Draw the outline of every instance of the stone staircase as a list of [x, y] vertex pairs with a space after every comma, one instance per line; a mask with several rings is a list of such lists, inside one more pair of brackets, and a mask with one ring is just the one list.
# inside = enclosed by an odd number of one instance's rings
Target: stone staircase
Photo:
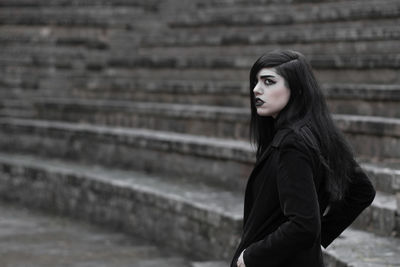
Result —
[[400, 45], [400, 2], [392, 0], [344, 1], [300, 0], [214, 0], [192, 1], [97, 0], [75, 1], [0, 0], [0, 116], [0, 195], [2, 199], [92, 222], [129, 233], [139, 234], [149, 240], [177, 250], [193, 258], [196, 267], [227, 265], [240, 235], [244, 188], [255, 159], [254, 149], [248, 143], [249, 103], [247, 84], [249, 70], [252, 64], [262, 53], [275, 48], [287, 48], [299, 50], [309, 58], [320, 81], [337, 125], [343, 130], [356, 151], [359, 160], [376, 187], [377, 195], [372, 205], [324, 253], [326, 266], [400, 266], [400, 196], [395, 197], [400, 190]]

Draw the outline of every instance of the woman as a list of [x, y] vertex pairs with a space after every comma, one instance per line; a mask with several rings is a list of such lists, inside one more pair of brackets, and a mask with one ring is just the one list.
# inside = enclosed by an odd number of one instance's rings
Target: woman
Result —
[[321, 245], [325, 248], [348, 227], [365, 208], [370, 205], [375, 196], [375, 190], [368, 178], [356, 162], [349, 146], [333, 122], [318, 84], [314, 76], [310, 65], [302, 54], [294, 51], [282, 51], [265, 54], [254, 63], [250, 73], [250, 90], [251, 114], [250, 131], [253, 143], [257, 146], [257, 160], [248, 181], [245, 194], [243, 232], [241, 241], [233, 258], [231, 267], [271, 267], [275, 266], [318, 267], [324, 266], [322, 256]]

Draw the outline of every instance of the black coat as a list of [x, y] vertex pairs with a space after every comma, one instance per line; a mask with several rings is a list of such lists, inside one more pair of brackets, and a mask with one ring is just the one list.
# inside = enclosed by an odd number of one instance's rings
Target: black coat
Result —
[[325, 248], [348, 227], [365, 208], [370, 205], [375, 196], [375, 190], [368, 178], [354, 160], [353, 180], [344, 201], [329, 204], [329, 198], [324, 186], [325, 172], [318, 155], [312, 151], [294, 129], [283, 129], [276, 132], [272, 142], [256, 163], [247, 183], [245, 195], [243, 228], [242, 239], [233, 257], [231, 267], [236, 267], [236, 262], [241, 252], [245, 249], [244, 260], [246, 267], [258, 267], [295, 266], [320, 267], [324, 266], [322, 255], [321, 245]]

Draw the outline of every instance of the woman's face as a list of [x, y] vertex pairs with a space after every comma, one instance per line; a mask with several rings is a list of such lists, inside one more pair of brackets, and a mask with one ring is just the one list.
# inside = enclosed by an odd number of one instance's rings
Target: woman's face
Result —
[[275, 118], [288, 102], [290, 97], [290, 89], [286, 87], [284, 78], [277, 73], [274, 68], [263, 68], [258, 72], [257, 77], [257, 82], [254, 88], [253, 87], [255, 105], [257, 110], [257, 114], [261, 116], [271, 116]]

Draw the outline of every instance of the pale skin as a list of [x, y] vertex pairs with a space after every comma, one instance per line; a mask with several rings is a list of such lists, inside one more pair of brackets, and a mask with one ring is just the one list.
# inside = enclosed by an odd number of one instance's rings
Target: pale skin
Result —
[[[277, 73], [274, 68], [262, 68], [257, 75], [257, 83], [253, 89], [254, 97], [259, 100], [256, 101], [257, 114], [260, 116], [270, 116], [274, 118], [278, 115], [281, 110], [286, 106], [290, 98], [290, 89], [286, 86], [285, 79]], [[243, 257], [244, 249], [238, 259], [237, 263], [237, 267], [246, 267]]]
[[256, 105], [257, 110], [257, 114], [261, 116], [271, 116], [275, 118], [288, 102], [290, 97], [290, 90], [285, 83], [285, 79], [276, 72], [274, 68], [262, 68], [257, 75], [257, 83], [253, 90], [255, 98], [258, 98], [263, 101], [262, 105]]

